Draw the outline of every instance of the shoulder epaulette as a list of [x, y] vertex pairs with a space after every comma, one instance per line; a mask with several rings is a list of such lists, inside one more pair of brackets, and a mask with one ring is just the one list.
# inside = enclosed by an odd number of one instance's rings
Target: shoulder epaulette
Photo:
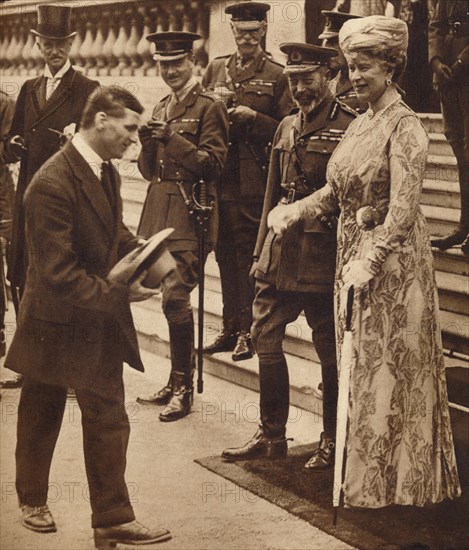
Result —
[[199, 94], [201, 96], [203, 96], [215, 101], [220, 99], [220, 96], [218, 95], [213, 91], [209, 89], [205, 88], [203, 88]]
[[345, 103], [337, 99], [336, 100], [336, 101], [339, 105], [341, 109], [353, 115], [354, 117], [359, 116], [359, 115], [358, 111], [357, 111]]
[[277, 61], [271, 57], [269, 57], [268, 54], [266, 59], [272, 63], [282, 68], [283, 70], [284, 66], [284, 65], [278, 61]]

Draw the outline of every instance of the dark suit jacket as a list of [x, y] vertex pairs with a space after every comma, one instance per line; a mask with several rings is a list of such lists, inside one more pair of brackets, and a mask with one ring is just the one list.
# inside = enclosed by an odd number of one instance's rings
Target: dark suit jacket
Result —
[[[27, 257], [25, 251], [24, 230], [23, 198], [26, 189], [35, 173], [60, 147], [60, 136], [48, 129], [52, 129], [62, 132], [65, 127], [72, 123], [78, 124], [87, 99], [90, 93], [98, 86], [97, 82], [91, 80], [70, 68], [63, 77], [59, 85], [47, 102], [43, 103], [41, 98], [45, 77], [39, 77], [26, 81], [20, 90], [10, 131], [9, 136], [19, 135], [23, 137], [28, 151], [21, 161], [14, 212], [12, 242], [8, 264], [8, 279], [17, 286], [23, 286], [26, 272], [26, 263]], [[10, 157], [10, 161], [17, 160]]]
[[107, 282], [106, 277], [110, 269], [118, 260], [137, 246], [137, 240], [123, 224], [118, 173], [114, 170], [114, 190], [115, 204], [111, 207], [99, 180], [72, 144], [67, 144], [65, 148], [47, 161], [35, 175], [26, 193], [24, 201], [29, 262], [26, 286], [21, 304], [17, 331], [13, 339], [5, 364], [12, 370], [34, 377], [41, 382], [71, 387], [98, 387], [106, 383], [107, 378], [118, 375], [124, 360], [138, 370], [144, 371], [139, 354], [136, 337], [125, 287]]
[[[228, 114], [224, 103], [211, 92], [203, 91], [201, 85], [197, 84], [192, 88], [170, 116], [166, 115], [170, 96], [163, 98], [154, 109], [152, 118], [168, 122], [174, 134], [166, 145], [155, 141], [143, 146], [139, 159], [139, 168], [144, 177], [151, 181], [140, 222], [138, 234], [147, 238], [167, 227], [172, 227], [176, 231], [168, 238], [168, 246], [171, 251], [197, 250], [196, 224], [189, 212], [176, 182], [182, 182], [187, 196], [190, 197], [193, 185], [203, 178], [207, 184], [209, 200], [217, 201], [217, 182], [225, 161], [228, 144]], [[211, 215], [210, 226], [206, 240], [207, 247], [214, 247], [217, 231], [217, 208]]]
[[[468, 7], [467, 0], [441, 0], [437, 3], [435, 11], [429, 26], [429, 57], [430, 63], [434, 57], [440, 58], [446, 65], [451, 65], [455, 62], [462, 50], [468, 46], [468, 42], [467, 27], [469, 26]], [[460, 33], [453, 33], [450, 27], [457, 22], [465, 25], [465, 29]], [[466, 77], [459, 80], [469, 80], [467, 66], [461, 75]]]
[[269, 58], [263, 51], [251, 65], [240, 72], [236, 67], [236, 54], [215, 59], [209, 64], [203, 77], [203, 85], [211, 90], [223, 85], [235, 91], [234, 99], [229, 102], [228, 107], [244, 105], [256, 111], [256, 119], [251, 123], [230, 123], [230, 143], [224, 172], [221, 181], [220, 200], [240, 200], [244, 202], [262, 202], [265, 190], [271, 142], [281, 119], [289, 114], [294, 105], [291, 96], [287, 78], [283, 73], [283, 66]]

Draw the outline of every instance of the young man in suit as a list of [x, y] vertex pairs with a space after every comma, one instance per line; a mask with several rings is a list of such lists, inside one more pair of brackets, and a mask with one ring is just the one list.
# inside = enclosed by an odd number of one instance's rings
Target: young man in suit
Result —
[[[44, 163], [48, 159], [59, 150], [61, 143], [60, 133], [71, 124], [78, 124], [87, 98], [99, 84], [76, 72], [70, 65], [69, 54], [75, 33], [71, 29], [71, 20], [72, 8], [48, 4], [38, 6], [38, 23], [37, 30], [30, 30], [36, 37], [37, 45], [45, 61], [44, 75], [26, 81], [20, 90], [9, 134], [6, 139], [7, 145], [7, 162], [21, 161], [14, 206], [11, 244], [9, 248], [7, 277], [10, 281], [16, 310], [24, 288], [27, 268], [27, 255], [25, 239], [25, 226], [23, 204], [24, 194], [33, 176]], [[1, 383], [1, 387], [8, 388], [21, 386], [21, 376]]]
[[197, 222], [187, 207], [186, 199], [191, 197], [201, 178], [205, 183], [208, 203], [213, 202], [214, 206], [205, 242], [205, 254], [209, 253], [215, 243], [218, 214], [217, 207], [217, 180], [224, 166], [228, 144], [228, 114], [224, 103], [212, 92], [204, 90], [194, 77], [193, 41], [200, 39], [200, 35], [186, 32], [158, 32], [147, 36], [148, 40], [154, 43], [162, 77], [171, 90], [154, 108], [152, 119], [140, 132], [142, 147], [138, 165], [143, 176], [151, 181], [137, 233], [146, 239], [169, 226], [176, 230], [168, 239], [168, 247], [178, 265], [172, 285], [165, 285], [162, 291], [163, 311], [169, 325], [171, 357], [171, 373], [167, 385], [158, 391], [138, 398], [138, 402], [166, 406], [159, 416], [160, 421], [175, 421], [189, 414], [193, 395], [194, 347], [194, 323], [189, 293], [198, 285], [199, 264], [206, 259], [198, 256]]
[[16, 485], [21, 511], [21, 525], [38, 532], [54, 532], [57, 528], [47, 505], [48, 480], [52, 457], [63, 417], [68, 388], [73, 388], [82, 414], [83, 442], [96, 546], [107, 548], [117, 543], [140, 544], [159, 542], [170, 538], [169, 531], [148, 529], [135, 521], [124, 477], [130, 427], [124, 404], [123, 361], [139, 371], [144, 371], [139, 352], [129, 302], [147, 299], [156, 292], [141, 286], [145, 271], [130, 287], [105, 278], [118, 260], [137, 247], [139, 240], [123, 225], [119, 175], [109, 159], [121, 158], [128, 146], [138, 140], [137, 129], [143, 108], [133, 95], [118, 86], [95, 91], [87, 102], [81, 121], [81, 129], [65, 147], [46, 162], [35, 174], [24, 196], [26, 236], [29, 257], [27, 278], [18, 318], [18, 325], [6, 359], [6, 366], [24, 376], [18, 412], [16, 460]]

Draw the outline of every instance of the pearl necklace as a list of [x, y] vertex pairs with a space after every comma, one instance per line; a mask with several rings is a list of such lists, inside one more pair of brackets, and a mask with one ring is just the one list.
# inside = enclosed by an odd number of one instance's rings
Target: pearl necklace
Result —
[[357, 135], [361, 135], [368, 131], [375, 126], [380, 119], [396, 104], [401, 101], [401, 97], [399, 94], [398, 97], [394, 99], [384, 108], [380, 110], [377, 114], [370, 108], [362, 115], [355, 132]]

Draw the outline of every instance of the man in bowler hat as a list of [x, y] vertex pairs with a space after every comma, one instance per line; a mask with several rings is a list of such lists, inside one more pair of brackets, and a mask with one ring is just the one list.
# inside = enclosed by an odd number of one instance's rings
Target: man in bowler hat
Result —
[[262, 48], [261, 43], [267, 32], [267, 12], [271, 9], [269, 4], [258, 2], [242, 2], [226, 7], [225, 12], [231, 16], [231, 27], [237, 48], [235, 53], [214, 59], [208, 66], [203, 78], [204, 86], [215, 91], [226, 101], [230, 118], [230, 137], [226, 165], [222, 175], [219, 201], [220, 209], [220, 222], [216, 256], [220, 271], [223, 305], [223, 327], [220, 335], [211, 345], [205, 348], [206, 354], [232, 350], [232, 359], [238, 361], [250, 358], [253, 354], [250, 332], [252, 317], [253, 290], [249, 275], [253, 252], [259, 226], [266, 183], [270, 148], [273, 136], [280, 121], [294, 107], [282, 65], [273, 60]]
[[7, 367], [24, 375], [18, 411], [16, 462], [16, 487], [21, 509], [21, 525], [40, 533], [55, 532], [57, 528], [47, 504], [49, 471], [64, 412], [68, 387], [73, 388], [82, 414], [83, 443], [96, 548], [110, 548], [118, 544], [148, 544], [166, 540], [171, 537], [166, 529], [150, 529], [136, 522], [124, 477], [130, 427], [124, 404], [123, 362], [140, 371], [144, 371], [139, 352], [129, 302], [145, 300], [156, 292], [141, 285], [145, 271], [129, 286], [106, 277], [119, 259], [136, 248], [140, 241], [123, 225], [119, 175], [109, 160], [122, 157], [126, 149], [138, 139], [137, 131], [143, 107], [133, 95], [121, 88], [111, 87], [95, 90], [83, 111], [80, 130], [64, 148], [48, 160], [35, 174], [25, 194], [24, 208], [29, 259], [26, 283], [18, 319], [18, 326], [6, 359]]
[[[44, 163], [48, 159], [59, 150], [61, 143], [61, 134], [66, 127], [73, 123], [78, 124], [88, 96], [99, 84], [72, 69], [69, 58], [69, 54], [75, 33], [71, 28], [72, 7], [46, 4], [38, 6], [38, 20], [37, 29], [29, 31], [35, 35], [37, 46], [45, 62], [44, 75], [26, 81], [20, 90], [9, 134], [6, 139], [6, 162], [16, 162], [20, 159], [20, 167], [13, 213], [13, 220], [11, 244], [9, 248], [7, 276], [10, 282], [16, 309], [24, 287], [27, 268], [27, 258], [23, 201], [25, 192], [33, 176]], [[21, 385], [21, 376], [1, 383], [1, 387], [16, 387]]]
[[[224, 103], [213, 92], [204, 90], [193, 75], [194, 63], [193, 42], [201, 38], [199, 34], [184, 32], [159, 32], [148, 35], [147, 39], [154, 44], [162, 78], [172, 91], [154, 107], [152, 118], [140, 131], [142, 149], [138, 163], [142, 176], [151, 181], [144, 205], [137, 234], [147, 238], [168, 227], [176, 229], [168, 239], [168, 247], [177, 262], [177, 269], [162, 290], [163, 311], [169, 326], [171, 357], [171, 371], [167, 384], [159, 391], [137, 398], [138, 402], [166, 406], [158, 417], [163, 422], [175, 421], [190, 413], [193, 395], [193, 373], [195, 369], [194, 334], [194, 322], [189, 293], [198, 285], [199, 267], [215, 244], [217, 227], [217, 182], [225, 161], [228, 143], [228, 114]], [[197, 224], [188, 207], [191, 200], [200, 200], [201, 185], [205, 187], [207, 203], [214, 205], [205, 242], [204, 258], [199, 258]]]
[[333, 467], [338, 384], [337, 377], [333, 301], [333, 291], [336, 250], [336, 228], [334, 218], [316, 219], [294, 224], [280, 236], [276, 236], [267, 226], [268, 214], [279, 202], [289, 204], [311, 194], [326, 183], [326, 169], [329, 159], [350, 123], [356, 117], [356, 112], [333, 97], [328, 84], [330, 74], [329, 63], [338, 53], [334, 49], [299, 43], [286, 43], [279, 47], [288, 57], [285, 72], [288, 76], [291, 92], [299, 110], [281, 122], [274, 138], [261, 224], [254, 253], [253, 273], [256, 283], [253, 310], [253, 342], [259, 358], [261, 425], [251, 440], [243, 446], [224, 450], [221, 456], [229, 461], [246, 460], [257, 458], [284, 458], [287, 453], [286, 427], [289, 410], [289, 384], [288, 369], [282, 346], [287, 324], [295, 321], [300, 313], [304, 311], [321, 365], [323, 390], [323, 430], [319, 446], [305, 467], [312, 471], [323, 471]]

